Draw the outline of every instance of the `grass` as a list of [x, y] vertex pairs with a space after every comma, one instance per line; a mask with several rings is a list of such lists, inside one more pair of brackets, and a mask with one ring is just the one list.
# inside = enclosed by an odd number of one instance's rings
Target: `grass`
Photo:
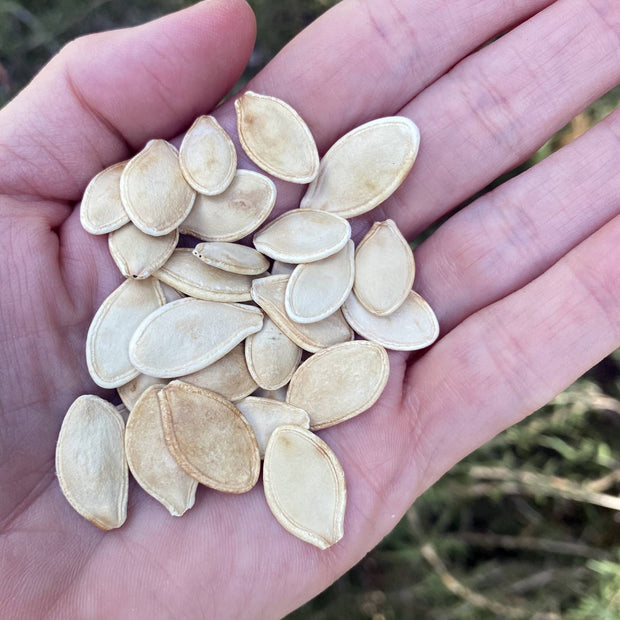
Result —
[[[532, 417], [507, 430], [457, 465], [415, 503], [403, 520], [371, 553], [326, 591], [289, 616], [290, 620], [426, 618], [430, 619], [545, 618], [616, 620], [620, 615], [620, 354], [616, 351]], [[96, 0], [87, 4], [76, 0], [23, 1], [5, 0], [0, 4], [0, 106], [13, 97], [66, 41], [87, 32], [136, 24], [190, 4], [182, 0]], [[258, 42], [244, 81], [261, 68], [285, 42], [334, 2], [330, 0], [298, 0], [286, 2], [251, 0], [258, 22]], [[492, 188], [571, 141], [619, 105], [620, 92], [618, 88], [601, 98], [550, 139], [527, 164], [492, 183]]]

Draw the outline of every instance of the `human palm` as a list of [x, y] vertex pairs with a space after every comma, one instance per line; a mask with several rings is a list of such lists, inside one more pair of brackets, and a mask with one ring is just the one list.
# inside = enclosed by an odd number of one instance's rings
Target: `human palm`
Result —
[[[347, 478], [348, 498], [344, 539], [321, 552], [286, 533], [270, 514], [259, 486], [241, 497], [200, 489], [195, 507], [178, 520], [135, 486], [130, 492], [127, 522], [118, 530], [103, 533], [76, 514], [62, 496], [54, 472], [55, 442], [65, 409], [80, 394], [96, 391], [84, 364], [84, 339], [94, 311], [121, 280], [103, 240], [81, 230], [76, 205], [89, 179], [108, 164], [128, 157], [152, 137], [174, 138], [200, 114], [210, 112], [239, 76], [253, 47], [253, 15], [241, 0], [214, 0], [140, 28], [88, 37], [68, 46], [0, 115], [0, 238], [2, 242], [0, 350], [0, 461], [0, 616], [5, 617], [278, 617], [305, 602], [354, 564], [392, 528], [414, 499], [464, 455], [540, 406], [620, 344], [620, 236], [619, 111], [556, 154], [453, 215], [416, 250], [417, 275], [414, 286], [437, 311], [442, 336], [426, 353], [390, 353], [391, 377], [381, 400], [365, 414], [321, 433], [341, 461]], [[347, 130], [375, 117], [403, 113], [420, 125], [421, 152], [410, 176], [391, 199], [352, 225], [358, 239], [371, 221], [392, 218], [410, 239], [526, 158], [583, 107], [620, 81], [620, 6], [602, 0], [446, 1], [343, 1], [290, 44], [250, 85], [253, 90], [283, 98], [299, 111], [311, 128], [322, 153]], [[300, 188], [280, 183], [276, 212], [299, 204]], [[226, 103], [214, 114], [234, 136], [234, 110]], [[503, 31], [508, 33], [486, 47], [480, 46]]]

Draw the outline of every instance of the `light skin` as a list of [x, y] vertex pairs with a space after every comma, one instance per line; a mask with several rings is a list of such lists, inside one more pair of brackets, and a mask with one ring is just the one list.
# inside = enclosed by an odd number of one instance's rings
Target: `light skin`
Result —
[[[66, 47], [0, 115], [0, 320], [0, 617], [278, 617], [301, 605], [339, 577], [391, 530], [415, 498], [466, 454], [540, 407], [620, 344], [620, 173], [620, 110], [537, 166], [472, 203], [450, 219], [416, 250], [416, 288], [436, 310], [442, 330], [440, 340], [423, 354], [390, 354], [392, 368], [387, 390], [371, 411], [320, 434], [339, 457], [347, 477], [348, 497], [344, 539], [328, 551], [320, 551], [287, 534], [269, 513], [260, 486], [240, 497], [200, 489], [194, 509], [178, 520], [137, 487], [131, 486], [127, 521], [121, 529], [104, 533], [77, 515], [62, 496], [54, 472], [55, 442], [65, 410], [79, 394], [97, 392], [85, 368], [84, 342], [89, 323], [100, 302], [121, 282], [104, 240], [81, 231], [76, 205], [89, 179], [109, 164], [127, 158], [152, 137], [175, 138], [199, 115], [210, 112], [242, 72], [253, 46], [255, 27], [250, 9], [240, 0], [212, 0], [142, 27], [84, 38]], [[620, 5], [602, 0], [502, 0], [344, 1], [295, 39], [250, 85], [253, 90], [285, 99], [307, 120], [322, 153], [347, 130], [378, 116], [406, 114], [421, 127], [421, 152], [410, 176], [392, 199], [353, 224], [358, 236], [372, 221], [393, 218], [409, 239], [526, 158], [590, 102], [620, 82]], [[276, 214], [297, 203], [302, 190], [280, 184]], [[215, 115], [234, 136], [234, 112], [228, 102]], [[484, 48], [480, 45], [503, 31], [508, 34]]]

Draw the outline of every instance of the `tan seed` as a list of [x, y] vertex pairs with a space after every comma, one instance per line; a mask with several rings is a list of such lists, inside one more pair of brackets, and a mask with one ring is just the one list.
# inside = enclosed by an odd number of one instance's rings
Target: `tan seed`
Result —
[[155, 236], [163, 236], [175, 230], [185, 219], [192, 208], [196, 194], [183, 177], [179, 163], [176, 149], [166, 141], [159, 139], [148, 142], [144, 149], [132, 158], [123, 171], [120, 182], [122, 203], [132, 222], [144, 233]]
[[197, 481], [186, 473], [177, 463], [166, 446], [157, 394], [165, 386], [156, 384], [149, 387], [142, 395], [132, 410], [127, 422], [125, 437], [125, 445], [128, 465], [134, 478], [144, 490], [158, 501], [174, 516], [181, 516], [194, 505]]
[[123, 403], [129, 411], [131, 411], [143, 393], [150, 387], [157, 384], [165, 384], [167, 380], [143, 374], [139, 374], [139, 375], [127, 383], [117, 388], [117, 391]]
[[377, 316], [367, 311], [357, 299], [354, 293], [349, 296], [343, 306], [343, 312], [347, 321], [356, 332], [367, 339], [382, 345], [388, 349], [409, 351], [421, 349], [430, 345], [436, 340], [439, 334], [439, 327], [437, 319], [429, 304], [417, 293], [411, 290], [406, 300], [395, 312], [386, 316]]
[[357, 340], [330, 347], [310, 357], [297, 369], [290, 382], [287, 394], [287, 402], [308, 412], [310, 419], [310, 429], [315, 430], [329, 427], [354, 417], [370, 408], [380, 396], [388, 380], [390, 367], [387, 353], [383, 347], [375, 343], [362, 340]]
[[349, 223], [344, 219], [329, 213], [320, 211], [296, 209], [285, 213], [271, 222], [256, 233], [253, 239], [254, 245], [259, 251], [273, 259], [290, 263], [305, 263], [319, 260], [336, 253], [345, 246], [351, 235], [351, 229]]
[[319, 261], [298, 265], [291, 275], [287, 285], [285, 297], [285, 305], [288, 316], [294, 321], [300, 323], [314, 323], [328, 317], [341, 307], [351, 290], [354, 282], [354, 243], [350, 240], [339, 252]]
[[145, 374], [166, 378], [183, 376], [201, 369], [218, 360], [231, 350], [247, 336], [260, 330], [262, 326], [263, 316], [260, 310], [254, 307], [238, 304], [207, 301], [190, 298], [185, 298], [170, 303], [149, 315], [136, 329], [129, 346], [130, 358], [137, 369]]
[[113, 405], [97, 396], [85, 395], [76, 399], [67, 412], [60, 431], [56, 451], [56, 473], [63, 493], [73, 508], [81, 515], [100, 528], [107, 530], [120, 527], [126, 519], [128, 476], [124, 445], [124, 421]]
[[212, 266], [224, 271], [238, 274], [257, 275], [266, 271], [269, 267], [269, 261], [261, 254], [252, 248], [237, 244], [225, 242], [205, 242], [197, 245], [193, 251], [193, 254], [202, 261]]
[[342, 538], [346, 498], [346, 489], [343, 469], [327, 444], [311, 432], [298, 426], [286, 425], [278, 427], [272, 434], [266, 450], [263, 473], [265, 496], [271, 511], [281, 525], [292, 534], [304, 541], [324, 549], [336, 543]]
[[201, 483], [220, 491], [231, 493], [242, 493], [248, 491], [256, 484], [260, 470], [260, 457], [257, 442], [252, 428], [234, 405], [218, 394], [180, 381], [173, 381], [158, 393], [166, 445], [177, 462], [186, 472]]
[[213, 116], [199, 116], [184, 136], [179, 152], [179, 161], [184, 177], [192, 188], [205, 195], [214, 195], [222, 193], [230, 184], [234, 177], [237, 161], [235, 148], [231, 139]]
[[356, 128], [339, 139], [328, 151], [322, 159], [318, 176], [310, 185], [301, 203], [301, 207], [328, 211], [347, 218], [353, 217], [369, 211], [388, 198], [399, 186], [407, 176], [417, 156], [420, 138], [417, 126], [405, 117], [396, 116], [377, 119]]
[[246, 154], [261, 168], [276, 177], [294, 183], [309, 183], [317, 174], [319, 167], [319, 157], [314, 139], [307, 125], [296, 111], [288, 104], [277, 98], [258, 94], [247, 90], [235, 103], [239, 139]]
[[231, 242], [241, 239], [254, 231], [264, 222], [271, 212], [275, 203], [276, 191], [274, 183], [267, 177], [257, 172], [238, 169], [231, 184], [221, 195], [213, 196], [198, 194], [193, 208], [181, 226], [180, 231], [206, 241], [216, 241]]

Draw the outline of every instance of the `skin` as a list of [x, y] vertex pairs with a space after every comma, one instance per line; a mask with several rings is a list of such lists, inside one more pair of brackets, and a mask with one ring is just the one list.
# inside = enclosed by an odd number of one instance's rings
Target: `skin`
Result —
[[[119, 530], [104, 533], [77, 515], [62, 496], [54, 472], [55, 442], [65, 410], [80, 393], [98, 393], [85, 368], [84, 341], [92, 314], [121, 279], [108, 254], [106, 239], [91, 237], [80, 228], [77, 203], [89, 179], [109, 164], [127, 158], [152, 137], [174, 138], [221, 99], [241, 72], [252, 50], [255, 28], [251, 10], [240, 0], [212, 0], [142, 27], [90, 36], [68, 45], [0, 115], [0, 240], [3, 251], [0, 273], [0, 617], [259, 617], [280, 617], [326, 588], [387, 534], [416, 498], [464, 455], [537, 409], [620, 344], [620, 174], [620, 110], [532, 169], [478, 199], [452, 217], [416, 250], [416, 288], [436, 310], [442, 330], [439, 341], [424, 353], [390, 355], [392, 374], [382, 398], [368, 413], [320, 433], [339, 457], [347, 477], [348, 501], [343, 541], [322, 552], [287, 534], [269, 514], [260, 486], [244, 496], [229, 496], [201, 488], [195, 507], [179, 521], [137, 487], [131, 486], [127, 523]], [[604, 0], [460, 0], [344, 1], [295, 38], [249, 87], [285, 99], [307, 120], [322, 153], [344, 132], [379, 115], [406, 114], [421, 127], [421, 152], [410, 176], [391, 199], [353, 224], [358, 239], [373, 221], [392, 217], [409, 239], [523, 160], [590, 102], [620, 82], [620, 5]], [[300, 188], [279, 184], [278, 214], [301, 198]], [[235, 136], [233, 106], [228, 102], [215, 116]], [[484, 48], [481, 44], [502, 32], [508, 33]]]

